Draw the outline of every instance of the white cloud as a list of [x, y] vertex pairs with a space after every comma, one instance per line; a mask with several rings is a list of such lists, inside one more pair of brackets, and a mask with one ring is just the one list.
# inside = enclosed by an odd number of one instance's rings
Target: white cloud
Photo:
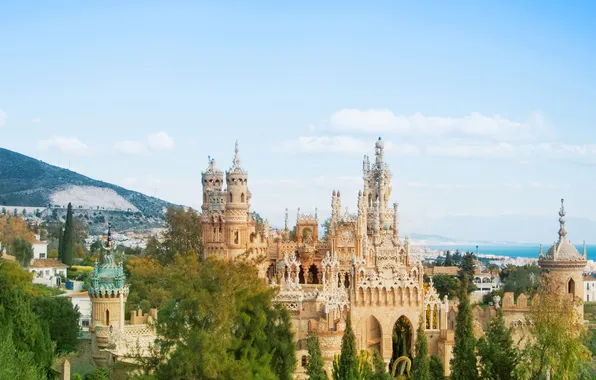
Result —
[[329, 120], [329, 128], [334, 131], [347, 132], [391, 133], [415, 136], [468, 136], [495, 139], [501, 141], [531, 140], [539, 136], [548, 136], [552, 134], [549, 124], [540, 113], [534, 113], [528, 122], [523, 122], [508, 120], [498, 115], [488, 116], [475, 112], [463, 117], [448, 117], [426, 116], [421, 113], [416, 113], [410, 116], [395, 115], [390, 109], [372, 109], [368, 110], [350, 109], [343, 109], [332, 114]]
[[85, 144], [75, 137], [53, 136], [48, 139], [44, 140], [40, 140], [38, 143], [38, 149], [42, 151], [46, 151], [52, 148], [56, 148], [65, 153], [79, 155], [84, 155], [89, 153], [89, 147]]
[[39, 117], [35, 117], [31, 119], [31, 122], [34, 124], [40, 124], [41, 122], [41, 118]]
[[114, 149], [122, 153], [131, 154], [138, 154], [144, 151], [145, 147], [143, 143], [139, 141], [119, 141], [114, 145]]
[[[276, 152], [283, 153], [344, 153], [361, 153], [359, 154], [370, 153], [374, 148], [374, 142], [369, 140], [361, 140], [351, 136], [303, 136], [296, 139], [283, 141], [271, 148]], [[385, 151], [399, 155], [415, 156], [420, 153], [417, 146], [410, 144], [394, 144], [386, 140], [385, 145]]]
[[161, 131], [154, 133], [150, 134], [147, 139], [148, 146], [152, 149], [159, 150], [172, 149], [174, 146], [174, 139], [165, 132]]
[[0, 108], [0, 127], [3, 127], [6, 123], [7, 118], [7, 114], [3, 111]]

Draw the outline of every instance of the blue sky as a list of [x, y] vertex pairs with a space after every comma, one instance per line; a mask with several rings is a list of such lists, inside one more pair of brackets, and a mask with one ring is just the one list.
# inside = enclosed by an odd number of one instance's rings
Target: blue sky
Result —
[[460, 238], [551, 242], [556, 236], [559, 199], [565, 196], [569, 219], [569, 238], [596, 242], [595, 166], [596, 162], [596, 42], [595, 7], [589, 2], [546, 3], [542, 2], [423, 2], [372, 1], [230, 2], [87, 2], [61, 1], [46, 3], [0, 1], [0, 146], [174, 202], [199, 207], [201, 200], [200, 176], [210, 154], [224, 170], [231, 165], [235, 139], [239, 139], [243, 165], [249, 171], [253, 208], [279, 226], [286, 206], [293, 216], [297, 207], [329, 214], [331, 190], [341, 189], [344, 206], [355, 207], [363, 154], [372, 154], [378, 135], [387, 141], [387, 157], [393, 173], [393, 200], [399, 202], [405, 232], [437, 233]]

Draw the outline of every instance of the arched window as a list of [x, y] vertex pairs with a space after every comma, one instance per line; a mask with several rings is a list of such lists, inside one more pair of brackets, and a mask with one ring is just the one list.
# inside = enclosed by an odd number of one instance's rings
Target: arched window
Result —
[[573, 295], [571, 296], [575, 296], [575, 284], [573, 279], [571, 278], [568, 283], [568, 293], [571, 294]]
[[234, 244], [239, 244], [239, 235], [238, 231], [235, 231], [234, 234]]
[[241, 193], [241, 203], [245, 203], [245, 197], [244, 193]]
[[307, 358], [308, 357], [304, 355], [301, 359], [301, 363], [302, 367], [307, 367], [308, 362]]
[[233, 194], [231, 193], [229, 193], [229, 202], [232, 203], [233, 201]]
[[106, 326], [109, 326], [110, 324], [110, 319], [109, 310], [106, 310]]

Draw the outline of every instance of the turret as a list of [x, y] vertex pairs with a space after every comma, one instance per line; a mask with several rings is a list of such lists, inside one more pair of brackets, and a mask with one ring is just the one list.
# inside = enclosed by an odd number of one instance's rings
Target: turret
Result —
[[203, 172], [201, 176], [202, 180], [203, 192], [203, 206], [202, 208], [204, 211], [209, 209], [209, 204], [213, 202], [213, 195], [222, 191], [223, 185], [223, 172], [217, 168], [215, 159], [208, 157], [208, 165], [207, 169]]
[[232, 166], [229, 171], [226, 172], [227, 197], [226, 204], [226, 209], [248, 209], [249, 207], [250, 191], [249, 193], [247, 184], [248, 178], [248, 173], [244, 170], [242, 168], [240, 164], [240, 159], [238, 142], [236, 140], [235, 149], [235, 153]]

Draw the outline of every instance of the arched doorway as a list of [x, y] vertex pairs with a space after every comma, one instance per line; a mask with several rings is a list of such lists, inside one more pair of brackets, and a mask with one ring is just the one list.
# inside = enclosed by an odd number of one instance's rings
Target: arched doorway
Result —
[[405, 356], [411, 359], [412, 357], [411, 349], [412, 345], [412, 335], [413, 329], [412, 325], [410, 321], [407, 317], [402, 315], [396, 322], [393, 327], [392, 340], [392, 345], [393, 351], [391, 360], [390, 364], [390, 368], [395, 360], [401, 356]]
[[379, 322], [375, 317], [371, 315], [366, 319], [365, 323], [362, 327], [362, 334], [363, 346], [367, 348], [372, 355], [376, 349], [381, 354], [382, 340], [382, 330], [381, 326]]
[[308, 276], [308, 283], [311, 284], [317, 284], [319, 283], [318, 278], [318, 269], [315, 264], [313, 264], [309, 267]]

